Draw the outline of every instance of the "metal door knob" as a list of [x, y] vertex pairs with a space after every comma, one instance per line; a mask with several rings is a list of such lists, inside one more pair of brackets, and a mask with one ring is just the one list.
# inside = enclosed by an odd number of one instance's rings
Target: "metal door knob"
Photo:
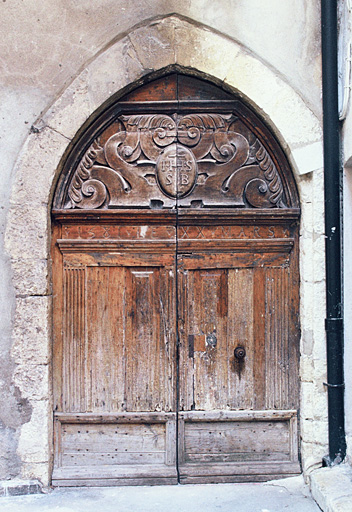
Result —
[[244, 347], [242, 346], [237, 346], [234, 351], [234, 355], [236, 359], [241, 360], [246, 356], [246, 351]]

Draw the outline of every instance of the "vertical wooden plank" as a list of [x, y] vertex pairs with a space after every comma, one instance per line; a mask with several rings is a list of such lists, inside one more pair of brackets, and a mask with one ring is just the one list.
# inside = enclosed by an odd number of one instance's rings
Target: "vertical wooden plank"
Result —
[[290, 318], [289, 308], [290, 306], [290, 298], [289, 300], [290, 293], [289, 282], [288, 267], [280, 269], [281, 278], [280, 289], [280, 295], [282, 296], [277, 298], [278, 303], [277, 308], [279, 312], [280, 318], [279, 330], [281, 331], [279, 334], [278, 344], [280, 344], [280, 339], [281, 337], [280, 357], [278, 367], [280, 371], [281, 383], [281, 390], [280, 403], [279, 407], [283, 409], [288, 408], [289, 404], [289, 396], [291, 392], [289, 388], [289, 374], [290, 370], [289, 349], [290, 328], [292, 327], [289, 322]]
[[178, 437], [177, 441], [178, 445], [178, 460], [179, 466], [183, 464], [185, 460], [185, 422], [182, 416], [179, 415], [178, 422]]
[[124, 324], [124, 272], [122, 267], [89, 267], [87, 281], [87, 340], [86, 359], [89, 366], [86, 394], [86, 402], [90, 405], [88, 410], [94, 411], [124, 411], [124, 363], [123, 354], [124, 348], [123, 344], [124, 338], [123, 328]]
[[169, 410], [174, 406], [175, 388], [174, 371], [175, 366], [174, 329], [169, 333], [169, 322], [175, 319], [174, 312], [168, 319], [169, 303], [170, 305], [169, 290], [170, 276], [168, 272], [157, 267], [150, 268], [131, 268], [127, 270], [126, 281], [126, 344], [126, 376], [127, 410], [134, 411], [152, 411]]
[[165, 395], [165, 401], [164, 408], [165, 412], [176, 412], [176, 397], [177, 393], [176, 386], [177, 379], [176, 372], [177, 363], [176, 336], [177, 325], [176, 316], [176, 271], [175, 267], [165, 267], [162, 272], [163, 277], [160, 281], [160, 299], [162, 306], [163, 313], [162, 334], [162, 341], [165, 353], [161, 363], [164, 375], [164, 380], [163, 384]]
[[86, 308], [85, 299], [85, 282], [86, 272], [81, 270], [80, 269], [77, 287], [77, 308], [79, 312], [77, 319], [77, 356], [78, 364], [80, 369], [77, 373], [77, 390], [79, 390], [79, 396], [77, 397], [80, 405], [80, 411], [85, 410], [85, 355], [86, 335], [85, 312]]
[[158, 366], [158, 353], [156, 350], [152, 361], [149, 347], [152, 343], [153, 317], [153, 313], [154, 299], [152, 295], [151, 282], [153, 270], [141, 269], [128, 269], [126, 277], [126, 283], [127, 291], [126, 298], [127, 314], [126, 333], [128, 337], [126, 340], [126, 379], [127, 411], [152, 411], [152, 405], [150, 385], [150, 379], [152, 370], [151, 366]]
[[265, 402], [265, 407], [270, 410], [275, 402], [275, 372], [274, 365], [276, 364], [273, 358], [276, 352], [276, 347], [272, 345], [277, 341], [273, 331], [273, 324], [272, 314], [276, 314], [273, 311], [273, 286], [272, 278], [270, 274], [270, 269], [268, 269], [266, 278], [267, 286], [265, 293], [265, 316], [266, 322], [265, 343], [267, 350], [265, 356], [265, 385], [266, 389]]
[[105, 364], [108, 371], [106, 377], [106, 386], [109, 391], [109, 395], [106, 399], [105, 411], [121, 411], [125, 410], [125, 404], [124, 400], [125, 394], [125, 372], [124, 349], [125, 331], [124, 333], [125, 311], [125, 289], [124, 285], [125, 279], [125, 272], [123, 267], [109, 267], [108, 272], [108, 282], [107, 293], [108, 315], [107, 322], [108, 328], [105, 353], [107, 357]]
[[63, 348], [62, 357], [62, 377], [63, 387], [62, 391], [63, 397], [63, 411], [70, 411], [70, 405], [69, 398], [67, 395], [67, 388], [70, 389], [71, 385], [71, 377], [69, 368], [70, 354], [69, 354], [71, 342], [70, 341], [72, 334], [70, 331], [69, 315], [67, 311], [70, 306], [70, 290], [69, 292], [70, 284], [70, 275], [67, 271], [67, 267], [64, 267], [63, 272], [64, 273], [63, 280], [63, 340], [62, 344]]
[[173, 467], [176, 463], [176, 420], [174, 416], [168, 420], [166, 424], [166, 443], [165, 460], [165, 464]]
[[95, 378], [98, 377], [96, 370], [96, 366], [99, 362], [100, 358], [99, 349], [102, 325], [101, 322], [100, 310], [104, 308], [101, 303], [104, 302], [104, 298], [99, 296], [100, 281], [103, 277], [101, 269], [94, 267], [87, 268], [87, 301], [88, 309], [86, 313], [87, 329], [87, 337], [86, 341], [87, 345], [87, 364], [86, 397], [87, 411], [92, 412], [98, 407], [96, 395], [98, 383], [95, 382]]
[[291, 461], [293, 462], [297, 462], [298, 460], [298, 431], [297, 433], [298, 427], [298, 421], [297, 416], [295, 416], [291, 418], [290, 423], [290, 453]]
[[54, 450], [55, 454], [54, 459], [54, 463], [55, 467], [61, 467], [62, 465], [62, 425], [60, 421], [56, 419], [54, 423]]
[[74, 269], [74, 283], [75, 307], [77, 311], [77, 315], [75, 321], [74, 330], [76, 369], [75, 373], [76, 379], [75, 378], [76, 401], [78, 407], [80, 411], [85, 410], [84, 396], [85, 368], [84, 366], [85, 362], [85, 307], [86, 309], [85, 300], [85, 269]]
[[254, 348], [255, 360], [253, 368], [254, 390], [254, 409], [263, 409], [265, 406], [265, 398], [267, 392], [265, 382], [266, 384], [265, 374], [266, 368], [265, 364], [266, 358], [265, 314], [266, 294], [266, 282], [265, 278], [266, 268], [254, 268], [253, 273], [253, 328]]
[[[208, 388], [211, 393], [209, 404], [212, 409], [226, 409], [228, 406], [228, 379], [229, 369], [228, 346], [228, 318], [227, 314], [228, 290], [228, 269], [222, 269], [216, 270], [210, 269], [202, 272], [203, 284], [204, 309], [202, 308], [204, 326], [203, 331], [206, 338], [206, 353], [209, 359], [204, 358], [203, 363], [207, 362], [206, 370], [208, 376], [211, 375], [212, 389]], [[212, 346], [212, 336], [216, 336], [216, 346]], [[204, 379], [205, 375], [200, 377]]]
[[182, 257], [177, 261], [179, 262], [178, 279], [178, 292], [179, 320], [178, 318], [180, 343], [179, 352], [179, 410], [190, 410], [194, 408], [195, 397], [194, 396], [194, 358], [189, 358], [189, 336], [196, 330], [194, 324], [197, 313], [196, 309], [198, 304], [193, 295], [193, 275], [182, 268]]
[[299, 257], [299, 238], [297, 232], [295, 235], [295, 244], [290, 257], [290, 264], [287, 270], [288, 274], [289, 308], [289, 328], [288, 350], [289, 366], [288, 385], [290, 393], [288, 399], [288, 407], [293, 409], [298, 407], [299, 399], [299, 364], [300, 352], [299, 348], [300, 344], [300, 324], [299, 311], [300, 293], [299, 280], [300, 282], [298, 265]]
[[[230, 367], [228, 389], [228, 406], [232, 409], [253, 409], [255, 392], [254, 387], [254, 367], [258, 364], [253, 335], [254, 325], [253, 320], [254, 316], [253, 299], [254, 301], [253, 280], [253, 268], [246, 269], [229, 269], [229, 281], [228, 300], [229, 304], [228, 331], [228, 360]], [[234, 352], [237, 347], [242, 347], [246, 350], [246, 355], [241, 361], [234, 356]]]
[[[181, 410], [202, 409], [209, 410], [228, 407], [228, 381], [229, 363], [227, 315], [228, 301], [228, 278], [226, 269], [207, 269], [202, 270], [188, 270], [181, 273], [180, 290], [184, 296], [182, 303], [182, 315], [185, 320], [180, 353], [180, 370]], [[192, 346], [190, 351], [190, 342]]]
[[194, 313], [193, 308], [195, 305], [193, 300], [189, 296], [190, 285], [188, 280], [192, 278], [183, 267], [182, 255], [178, 255], [177, 260], [177, 273], [178, 277], [177, 282], [178, 287], [177, 291], [178, 303], [178, 311], [177, 309], [178, 321], [179, 351], [178, 371], [179, 373], [179, 391], [179, 410], [189, 410], [193, 407], [194, 401], [194, 397], [193, 392], [194, 388], [193, 381], [193, 358], [189, 359], [189, 324], [194, 320]]
[[289, 288], [288, 269], [284, 268], [272, 268], [267, 270], [266, 318], [267, 327], [266, 340], [267, 347], [266, 374], [266, 384], [268, 391], [266, 402], [267, 408], [287, 408], [290, 401], [289, 376], [290, 369], [289, 352], [289, 332], [291, 327], [289, 320], [289, 296], [290, 292]]
[[63, 409], [66, 411], [77, 412], [84, 410], [84, 406], [81, 402], [82, 394], [82, 387], [85, 380], [84, 369], [85, 318], [85, 302], [84, 297], [85, 267], [70, 267], [66, 266], [64, 269], [64, 300], [63, 304], [64, 316], [63, 351], [63, 362], [62, 369], [64, 385], [63, 390]]

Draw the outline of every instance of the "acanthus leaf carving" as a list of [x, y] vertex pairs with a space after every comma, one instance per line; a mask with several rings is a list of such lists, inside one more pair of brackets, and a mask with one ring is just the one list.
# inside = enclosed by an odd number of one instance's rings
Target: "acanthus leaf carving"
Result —
[[271, 203], [280, 207], [284, 207], [285, 205], [283, 199], [283, 189], [282, 185], [281, 180], [277, 171], [274, 163], [266, 150], [263, 145], [259, 143], [259, 148], [256, 154], [257, 160], [258, 158], [260, 168], [264, 171], [264, 176], [268, 182], [268, 186], [271, 193], [270, 200]]
[[86, 203], [93, 204], [92, 208], [97, 208], [101, 206], [105, 200], [106, 196], [106, 189], [102, 183], [95, 180], [91, 181], [91, 172], [99, 154], [102, 150], [102, 148], [97, 140], [94, 140], [84, 155], [77, 168], [69, 186], [68, 195], [73, 205], [83, 209]]

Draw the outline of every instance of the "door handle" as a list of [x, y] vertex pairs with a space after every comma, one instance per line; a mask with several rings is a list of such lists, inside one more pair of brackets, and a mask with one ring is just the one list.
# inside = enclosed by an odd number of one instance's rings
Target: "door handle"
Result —
[[246, 351], [244, 347], [242, 346], [237, 346], [234, 351], [234, 355], [236, 359], [241, 360], [243, 360], [244, 359], [246, 355]]

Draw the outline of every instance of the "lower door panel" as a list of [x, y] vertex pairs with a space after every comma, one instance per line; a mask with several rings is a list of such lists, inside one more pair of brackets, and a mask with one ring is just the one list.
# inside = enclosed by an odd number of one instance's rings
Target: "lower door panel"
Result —
[[300, 467], [297, 458], [297, 416], [296, 411], [216, 411], [208, 412], [193, 411], [180, 413], [179, 422], [179, 463], [180, 481], [184, 483], [201, 482], [205, 483], [216, 482], [261, 481], [300, 473]]
[[55, 430], [56, 444], [58, 451], [56, 458], [57, 463], [53, 473], [53, 485], [68, 486], [77, 486], [94, 485], [98, 486], [131, 485], [176, 484], [177, 479], [175, 447], [176, 429], [176, 413], [139, 413], [107, 414], [103, 415], [91, 414], [72, 414], [58, 413], [55, 417]]

